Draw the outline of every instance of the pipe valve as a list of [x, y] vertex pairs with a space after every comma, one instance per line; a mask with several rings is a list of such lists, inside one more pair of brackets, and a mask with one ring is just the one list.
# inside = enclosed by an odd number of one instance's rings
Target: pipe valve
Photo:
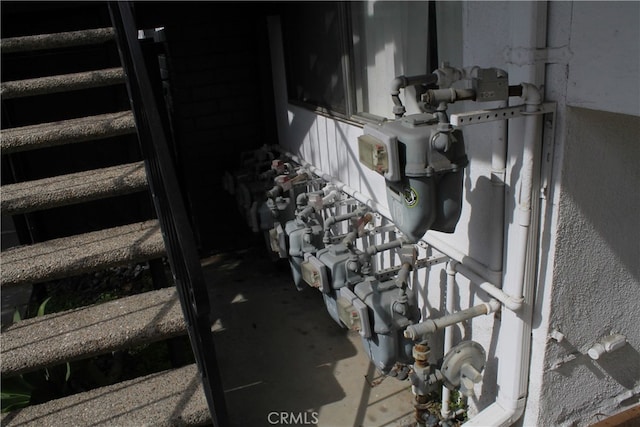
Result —
[[593, 345], [587, 352], [590, 358], [597, 361], [600, 357], [606, 353], [610, 353], [617, 350], [622, 347], [626, 344], [626, 336], [619, 334], [613, 334], [603, 338], [598, 342]]
[[449, 351], [445, 356], [440, 370], [443, 376], [443, 381], [446, 387], [450, 389], [459, 389], [461, 394], [468, 397], [474, 396], [474, 385], [482, 380], [482, 375], [481, 373], [484, 368], [486, 359], [486, 354], [482, 346], [476, 342], [472, 341], [464, 341]]

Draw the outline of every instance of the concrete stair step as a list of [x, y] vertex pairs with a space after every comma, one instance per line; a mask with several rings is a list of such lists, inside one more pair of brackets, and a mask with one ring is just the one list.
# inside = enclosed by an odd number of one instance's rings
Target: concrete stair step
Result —
[[76, 31], [37, 35], [25, 36], [1, 39], [0, 45], [2, 54], [7, 54], [11, 53], [53, 49], [82, 46], [104, 43], [115, 39], [114, 28], [100, 28], [98, 29], [92, 29]]
[[197, 369], [193, 364], [178, 369], [157, 373], [34, 406], [28, 407], [12, 413], [2, 414], [0, 421], [3, 426], [48, 426], [52, 427], [83, 426], [150, 426], [157, 427], [206, 425], [211, 422], [205, 397]]
[[6, 129], [1, 132], [0, 149], [1, 154], [7, 154], [34, 149], [74, 143], [84, 142], [136, 133], [136, 127], [132, 111], [121, 111], [123, 112], [110, 113], [67, 120]]
[[106, 69], [61, 75], [5, 82], [0, 85], [0, 94], [4, 100], [24, 97], [49, 94], [121, 84], [125, 82], [123, 69], [119, 67]]
[[0, 285], [4, 287], [28, 283], [37, 283], [100, 270], [129, 263], [135, 263], [161, 257], [165, 254], [165, 249], [159, 223], [156, 219], [142, 222], [39, 243], [32, 245], [12, 248], [3, 252], [0, 258]]
[[0, 193], [0, 213], [13, 215], [95, 200], [142, 191], [147, 188], [147, 180], [143, 161], [106, 168], [99, 169], [8, 185], [2, 186]]
[[2, 363], [0, 371], [3, 376], [15, 375], [67, 362], [86, 358], [137, 345], [153, 342], [186, 334], [186, 327], [176, 288], [172, 287], [148, 292], [90, 306], [23, 320], [6, 328], [0, 336]]

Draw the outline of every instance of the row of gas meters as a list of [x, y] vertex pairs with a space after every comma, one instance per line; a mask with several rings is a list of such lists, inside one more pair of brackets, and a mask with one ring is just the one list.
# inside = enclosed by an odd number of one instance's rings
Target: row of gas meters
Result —
[[[429, 352], [425, 337], [410, 339], [405, 330], [421, 321], [415, 294], [408, 283], [409, 272], [421, 266], [416, 246], [395, 224], [381, 225], [379, 218], [365, 206], [348, 197], [333, 185], [313, 175], [308, 169], [294, 164], [276, 151], [264, 147], [244, 155], [239, 169], [225, 175], [224, 189], [235, 196], [239, 210], [253, 231], [264, 236], [267, 251], [276, 259], [288, 259], [295, 287], [300, 290], [310, 287], [318, 290], [324, 300], [328, 314], [339, 326], [359, 332], [366, 353], [380, 372], [402, 379], [410, 378], [415, 389], [424, 394], [442, 384], [459, 389], [465, 394], [471, 394], [485, 363], [484, 349], [476, 343], [467, 342], [456, 347], [437, 364], [428, 364]], [[396, 266], [376, 271], [376, 254], [395, 249]], [[392, 235], [388, 241], [376, 245], [374, 235]], [[474, 373], [469, 383], [469, 373]]]

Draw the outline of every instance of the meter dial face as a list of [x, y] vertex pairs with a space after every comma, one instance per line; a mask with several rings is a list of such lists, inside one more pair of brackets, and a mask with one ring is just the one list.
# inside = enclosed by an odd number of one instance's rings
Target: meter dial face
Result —
[[408, 207], [413, 207], [417, 205], [418, 201], [418, 194], [414, 188], [410, 187], [405, 187], [403, 191], [403, 194], [405, 202]]

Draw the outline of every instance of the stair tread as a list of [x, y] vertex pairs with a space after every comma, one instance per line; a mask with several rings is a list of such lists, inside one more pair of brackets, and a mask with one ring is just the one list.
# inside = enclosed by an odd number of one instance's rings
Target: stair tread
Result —
[[29, 212], [121, 195], [143, 190], [147, 188], [147, 184], [144, 161], [128, 164], [41, 179], [2, 186], [0, 193], [0, 210], [2, 214], [16, 214]]
[[97, 29], [92, 29], [46, 34], [15, 37], [2, 39], [0, 45], [3, 54], [41, 50], [80, 46], [103, 43], [114, 39], [115, 35], [113, 28], [99, 28]]
[[134, 117], [132, 111], [123, 111], [114, 113], [110, 113], [67, 120], [6, 129], [1, 132], [0, 149], [3, 154], [12, 153], [31, 149], [48, 147], [58, 145], [82, 142], [134, 133], [136, 130]]
[[3, 426], [43, 425], [52, 426], [153, 426], [206, 425], [211, 421], [199, 374], [195, 365], [188, 365], [181, 368], [161, 372], [78, 394], [22, 409], [13, 413], [3, 414], [0, 420]]
[[12, 248], [2, 252], [0, 259], [0, 285], [5, 286], [43, 282], [129, 263], [140, 262], [164, 256], [165, 250], [160, 225], [156, 219], [79, 235], [51, 240], [31, 245]]
[[0, 94], [4, 100], [23, 97], [40, 95], [107, 86], [124, 83], [124, 70], [120, 67], [106, 69], [67, 74], [4, 82], [0, 86]]
[[0, 336], [2, 361], [1, 370], [2, 375], [14, 375], [75, 360], [86, 358], [133, 346], [186, 334], [186, 327], [176, 288], [172, 287], [148, 292], [63, 312], [23, 320], [6, 328]]

